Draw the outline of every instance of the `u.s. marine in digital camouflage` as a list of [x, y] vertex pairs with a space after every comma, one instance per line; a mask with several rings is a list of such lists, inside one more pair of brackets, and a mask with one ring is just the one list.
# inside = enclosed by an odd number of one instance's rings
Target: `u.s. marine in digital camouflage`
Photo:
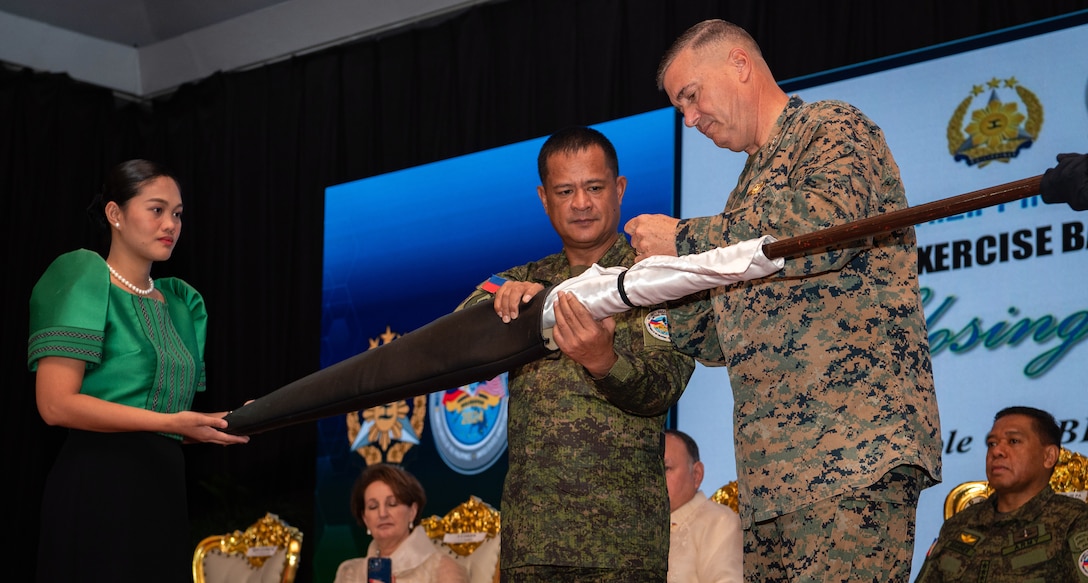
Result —
[[916, 583], [1025, 583], [1088, 582], [1088, 503], [1056, 493], [1047, 487], [1020, 508], [1004, 514], [997, 511], [995, 504], [996, 497], [967, 507], [949, 518], [928, 553]]
[[[694, 361], [676, 350], [664, 335], [663, 308], [638, 308], [616, 316], [614, 347], [619, 359], [605, 379], [592, 379], [583, 367], [560, 352], [509, 372], [508, 465], [502, 500], [503, 530], [501, 562], [504, 568], [537, 565], [658, 572], [664, 580], [669, 548], [669, 508], [663, 468], [663, 432], [668, 410], [678, 400], [694, 368]], [[509, 280], [536, 282], [548, 287], [583, 272], [585, 266], [573, 270], [563, 252], [498, 274]], [[636, 254], [623, 236], [617, 234], [614, 244], [597, 263], [603, 267], [633, 265]], [[482, 286], [464, 302], [465, 306], [492, 299]]]
[[[915, 466], [924, 470], [924, 486], [941, 479], [940, 434], [927, 335], [917, 278], [915, 231], [911, 227], [870, 240], [787, 260], [784, 269], [769, 277], [707, 292], [699, 301], [670, 306], [669, 319], [673, 342], [688, 354], [727, 366], [735, 403], [734, 429], [742, 521], [747, 525], [787, 513], [854, 488], [867, 488], [896, 466]], [[842, 102], [825, 101], [808, 104], [793, 96], [771, 132], [777, 137], [751, 156], [721, 215], [680, 220], [676, 248], [681, 256], [765, 235], [786, 238], [906, 207], [906, 200], [898, 169], [878, 127], [857, 109]]]
[[[926, 328], [917, 277], [915, 233], [911, 227], [868, 239], [787, 257], [782, 271], [764, 278], [718, 288], [669, 307], [672, 340], [684, 352], [727, 367], [734, 396], [734, 434], [741, 518], [746, 529], [744, 573], [752, 581], [851, 580], [908, 581], [913, 552], [915, 512], [920, 491], [940, 480], [941, 440]], [[879, 127], [851, 105], [833, 100], [808, 104], [783, 92], [754, 39], [741, 27], [720, 19], [707, 19], [689, 28], [665, 51], [656, 80], [688, 126], [696, 129], [720, 148], [748, 154], [743, 170], [720, 215], [685, 219], [641, 214], [624, 226], [637, 250], [648, 255], [689, 255], [767, 235], [784, 239], [906, 207], [900, 173]]]

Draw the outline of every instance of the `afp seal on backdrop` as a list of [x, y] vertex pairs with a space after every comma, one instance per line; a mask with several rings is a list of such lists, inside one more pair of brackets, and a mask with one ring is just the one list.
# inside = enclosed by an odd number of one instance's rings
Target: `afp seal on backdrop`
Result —
[[507, 446], [508, 384], [508, 373], [503, 373], [490, 380], [466, 385], [442, 392], [433, 393], [428, 396], [429, 404], [430, 429], [438, 452], [449, 468], [461, 474], [472, 475], [480, 473], [491, 467], [505, 451]]
[[1043, 123], [1043, 107], [1038, 97], [1014, 77], [1001, 79], [995, 76], [980, 84], [974, 85], [968, 96], [958, 104], [947, 126], [948, 149], [955, 161], [982, 168], [993, 162], [1007, 163], [1018, 156], [1021, 150], [1028, 148], [1038, 139]]

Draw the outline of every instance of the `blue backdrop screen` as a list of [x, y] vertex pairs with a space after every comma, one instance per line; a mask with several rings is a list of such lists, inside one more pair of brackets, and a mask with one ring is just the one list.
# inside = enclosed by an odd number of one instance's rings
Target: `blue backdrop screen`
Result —
[[[492, 274], [557, 252], [562, 248], [537, 196], [537, 153], [547, 136], [536, 139], [335, 186], [326, 190], [321, 364], [323, 368], [416, 329], [448, 313]], [[331, 580], [340, 561], [364, 554], [369, 538], [349, 513], [350, 488], [362, 467], [380, 460], [401, 463], [423, 481], [429, 500], [423, 515], [440, 515], [474, 495], [499, 508], [502, 481], [505, 475], [505, 377], [392, 405], [382, 411], [365, 411], [319, 421], [314, 580]], [[674, 214], [676, 113], [669, 107], [652, 112], [595, 125], [616, 145], [621, 174], [629, 178], [620, 222], [641, 213]]]

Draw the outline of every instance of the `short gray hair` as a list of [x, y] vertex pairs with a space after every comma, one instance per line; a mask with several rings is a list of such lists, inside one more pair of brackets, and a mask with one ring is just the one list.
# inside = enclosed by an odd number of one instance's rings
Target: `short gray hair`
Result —
[[656, 79], [658, 89], [663, 90], [663, 78], [666, 71], [676, 58], [680, 52], [688, 48], [697, 49], [725, 42], [729, 42], [741, 45], [758, 56], [762, 56], [758, 45], [751, 35], [740, 26], [720, 19], [712, 19], [700, 22], [690, 28], [677, 38], [664, 55], [658, 67]]

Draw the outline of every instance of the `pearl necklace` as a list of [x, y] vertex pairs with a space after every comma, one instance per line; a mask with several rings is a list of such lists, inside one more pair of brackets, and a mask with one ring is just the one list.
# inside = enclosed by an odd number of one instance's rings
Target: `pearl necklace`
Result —
[[107, 263], [107, 267], [112, 275], [130, 290], [142, 296], [146, 296], [152, 293], [155, 288], [153, 279], [149, 276], [148, 279], [149, 287], [146, 289], [139, 288], [120, 275], [112, 266]]

